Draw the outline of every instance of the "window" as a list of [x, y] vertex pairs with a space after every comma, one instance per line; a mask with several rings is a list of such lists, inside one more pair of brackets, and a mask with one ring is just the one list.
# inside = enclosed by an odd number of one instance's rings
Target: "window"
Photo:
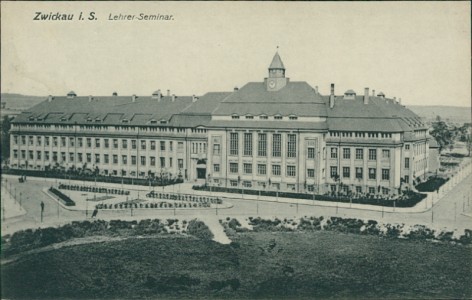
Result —
[[[123, 165], [127, 165], [128, 161], [127, 163], [128, 159], [127, 161], [128, 156], [126, 155], [122, 155], [122, 163]], [[117, 158], [116, 161], [118, 160]], [[115, 164], [115, 161], [114, 162]]]
[[244, 163], [243, 165], [244, 173], [247, 174], [252, 174], [252, 164], [250, 163]]
[[[113, 164], [118, 164], [118, 155], [113, 155]], [[127, 156], [123, 155], [123, 164], [126, 165], [127, 163]]]
[[131, 156], [131, 163], [132, 165], [136, 165], [137, 163], [137, 157], [135, 156]]
[[390, 150], [388, 149], [383, 149], [382, 152], [382, 158], [390, 158]]
[[258, 164], [257, 167], [257, 171], [258, 175], [266, 175], [267, 171], [267, 169], [266, 164]]
[[215, 155], [219, 156], [221, 152], [221, 149], [220, 144], [213, 144], [213, 155]]
[[244, 133], [244, 152], [243, 152], [245, 156], [252, 156], [252, 133]]
[[137, 149], [137, 144], [136, 140], [131, 140], [131, 148], [133, 149]]
[[410, 150], [410, 145], [408, 144], [405, 145], [405, 150]]
[[150, 141], [150, 149], [152, 150], [156, 150], [156, 145], [155, 141]]
[[177, 150], [178, 152], [182, 152], [184, 147], [184, 143], [182, 142], [178, 142], [177, 146]]
[[361, 193], [362, 191], [362, 187], [360, 186], [356, 186], [356, 193]]
[[[92, 158], [91, 153], [87, 153], [86, 155], [87, 163], [91, 163], [92, 162]], [[55, 162], [57, 159], [56, 157], [56, 159]], [[53, 155], [54, 157], [54, 154]]]
[[[91, 138], [87, 138], [86, 141], [88, 149], [89, 148], [93, 147], [92, 146], [92, 143]], [[57, 140], [55, 143], [56, 146], [57, 142]]]
[[361, 167], [356, 167], [356, 179], [362, 179], [363, 177], [363, 168]]
[[409, 176], [407, 175], [405, 175], [404, 179], [406, 183], [409, 183]]
[[104, 154], [104, 162], [105, 164], [109, 164], [109, 155], [108, 154]]
[[267, 134], [265, 133], [259, 133], [258, 136], [258, 156], [263, 157], [267, 156]]
[[331, 166], [330, 169], [330, 176], [331, 178], [339, 176], [338, 175], [337, 166]]
[[331, 150], [331, 158], [337, 158], [338, 156], [338, 149], [334, 147], [332, 147]]
[[314, 159], [315, 157], [315, 148], [313, 147], [308, 147], [307, 152], [308, 159]]
[[[69, 145], [70, 147], [74, 147], [74, 139], [75, 138], [71, 137], [69, 139]], [[41, 145], [40, 137], [38, 137], [37, 140], [38, 147], [39, 146]]]
[[273, 142], [272, 149], [273, 151], [272, 156], [275, 157], [281, 157], [281, 134], [273, 134]]
[[238, 133], [230, 133], [230, 155], [238, 155], [239, 142], [238, 139]]
[[408, 169], [410, 168], [410, 158], [405, 158], [405, 168]]
[[[61, 137], [61, 145], [62, 147], [66, 147], [66, 139], [65, 137]], [[29, 141], [31, 146], [33, 143], [33, 137], [30, 137]]]
[[13, 156], [16, 160], [18, 157], [18, 150], [14, 149], [16, 150], [13, 150]]
[[[56, 147], [58, 146], [58, 139], [57, 137], [53, 137], [53, 146]], [[91, 140], [89, 137], [88, 142], [89, 142], [88, 144], [90, 148], [91, 146]], [[24, 136], [23, 138], [25, 138]], [[23, 144], [25, 144], [24, 142]]]
[[295, 177], [296, 175], [296, 167], [292, 165], [288, 165], [290, 166], [287, 166], [287, 176], [291, 177]]
[[281, 174], [281, 166], [279, 165], [272, 165], [272, 175], [276, 176], [280, 176]]
[[250, 181], [243, 181], [243, 187], [250, 188], [252, 187], [252, 182]]
[[273, 117], [275, 118], [273, 119], [277, 120], [281, 120], [284, 118], [282, 116], [278, 115]]
[[30, 160], [34, 160], [34, 152], [31, 150], [29, 150], [29, 158]]
[[314, 192], [314, 185], [308, 185], [307, 188], [308, 191], [310, 192]]
[[[49, 137], [45, 137], [45, 145], [48, 146], [50, 145], [49, 141]], [[79, 138], [80, 145], [78, 146], [82, 147], [82, 138]]]
[[[21, 144], [24, 145], [26, 144], [26, 136], [21, 136]], [[57, 146], [56, 144], [55, 146]]]
[[96, 164], [100, 163], [100, 154], [95, 154], [95, 162]]
[[184, 165], [183, 164], [183, 159], [178, 159], [178, 167], [179, 169], [183, 169]]
[[[173, 141], [169, 141], [169, 151], [173, 151]], [[205, 150], [204, 152], [206, 152]]]
[[371, 194], [375, 194], [375, 187], [369, 187], [369, 193]]
[[96, 148], [100, 148], [100, 140], [101, 139], [97, 138], [95, 140], [95, 146]]
[[289, 120], [296, 120], [299, 118], [296, 116], [289, 116]]
[[234, 115], [233, 114], [232, 119], [239, 119], [240, 117], [236, 115]]
[[[41, 154], [42, 152], [41, 151], [37, 151], [37, 160], [41, 160]], [[73, 160], [74, 159], [70, 160], [73, 161]], [[17, 157], [17, 154], [16, 155]]]
[[[83, 162], [83, 154], [81, 153], [76, 154], [78, 155], [78, 162], [81, 162], [79, 163]], [[45, 159], [48, 160], [49, 160], [49, 152], [45, 152]]]
[[343, 148], [343, 159], [350, 159], [351, 155], [350, 148]]
[[160, 167], [163, 168], [165, 167], [165, 157], [160, 157]]
[[238, 173], [238, 163], [230, 163], [230, 173]]
[[315, 170], [313, 169], [307, 169], [307, 177], [310, 178], [314, 178], [315, 176]]
[[220, 171], [220, 164], [215, 164], [214, 163], [213, 168], [214, 173], [219, 173]]
[[382, 169], [382, 180], [390, 180], [390, 170], [388, 169]]
[[292, 158], [296, 157], [296, 135], [294, 134], [288, 134], [287, 151], [287, 157]]
[[173, 159], [171, 156], [169, 159], [169, 167], [172, 168], [173, 166]]
[[357, 148], [356, 151], [356, 159], [361, 160], [363, 160], [363, 153], [364, 153], [362, 148]]
[[345, 178], [349, 178], [350, 176], [350, 167], [343, 167], [343, 177]]
[[259, 119], [267, 120], [268, 118], [269, 117], [265, 115], [261, 115], [260, 117], [259, 115]]
[[[122, 139], [122, 147], [123, 149], [127, 149], [128, 147], [128, 142], [127, 144], [128, 140], [126, 139]], [[115, 149], [118, 148], [118, 140], [115, 139], [114, 142], [114, 147]]]
[[376, 178], [376, 169], [374, 168], [369, 168], [369, 179], [371, 180], [375, 180]]
[[377, 150], [375, 149], [369, 149], [369, 160], [376, 160], [377, 158]]
[[146, 140], [141, 140], [141, 150], [146, 150]]
[[142, 166], [145, 166], [146, 164], [146, 157], [144, 156], [140, 156], [140, 162]]
[[104, 146], [105, 148], [109, 148], [109, 139], [104, 139]]
[[14, 144], [17, 145], [18, 143], [18, 136], [14, 135], [16, 136], [13, 136]]
[[150, 159], [150, 166], [156, 166], [156, 158], [153, 156], [151, 156]]
[[230, 185], [233, 187], [237, 187], [238, 186], [238, 182], [235, 180], [230, 180]]
[[254, 117], [250, 115], [245, 116], [246, 119], [254, 119]]

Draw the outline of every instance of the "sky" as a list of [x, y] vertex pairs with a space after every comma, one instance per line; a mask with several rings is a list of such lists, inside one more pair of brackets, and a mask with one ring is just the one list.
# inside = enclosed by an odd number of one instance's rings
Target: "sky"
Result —
[[[115, 91], [120, 95], [151, 95], [157, 88], [178, 95], [200, 95], [212, 91], [230, 91], [249, 82], [262, 81], [267, 75], [267, 69], [277, 48], [286, 68], [286, 76], [293, 81], [306, 81], [313, 87], [318, 86], [321, 94], [329, 94], [330, 83], [335, 83], [336, 95], [351, 88], [361, 95], [366, 87], [384, 92], [388, 98], [402, 98], [403, 105], [438, 105], [471, 106], [471, 26], [469, 2], [185, 2], [3, 2], [1, 4], [1, 92], [31, 95], [64, 95], [73, 90], [79, 95], [110, 95]], [[109, 20], [110, 15], [172, 15], [172, 21]], [[48, 13], [74, 14], [73, 21], [33, 20], [37, 12]], [[81, 11], [85, 18], [93, 11], [97, 20], [78, 20]]]

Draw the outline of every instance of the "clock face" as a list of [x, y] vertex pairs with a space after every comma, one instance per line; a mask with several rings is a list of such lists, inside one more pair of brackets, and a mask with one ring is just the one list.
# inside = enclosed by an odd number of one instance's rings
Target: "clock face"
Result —
[[275, 82], [276, 81], [273, 80], [269, 81], [269, 86], [270, 88], [274, 88], [275, 86]]

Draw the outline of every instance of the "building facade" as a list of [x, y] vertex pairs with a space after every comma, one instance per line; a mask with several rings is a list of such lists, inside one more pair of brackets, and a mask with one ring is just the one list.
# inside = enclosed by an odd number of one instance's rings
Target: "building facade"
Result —
[[160, 90], [147, 97], [129, 96], [79, 97], [72, 91], [65, 97], [52, 97], [17, 116], [12, 122], [10, 167], [17, 169], [44, 170], [51, 168], [65, 170], [73, 169], [113, 176], [142, 178], [167, 176], [172, 177], [180, 176], [189, 181], [203, 179], [210, 185], [261, 190], [276, 190], [306, 193], [324, 193], [335, 191], [377, 194], [397, 194], [401, 188], [426, 175], [428, 169], [429, 147], [427, 129], [418, 116], [393, 99], [389, 99], [382, 93], [371, 95], [367, 87], [361, 96], [351, 89], [338, 96], [332, 83], [330, 95], [322, 95], [306, 82], [291, 81], [285, 75], [285, 68], [277, 52], [269, 67], [268, 77], [261, 82], [251, 82], [230, 92], [210, 92], [200, 97], [190, 96], [163, 95]]

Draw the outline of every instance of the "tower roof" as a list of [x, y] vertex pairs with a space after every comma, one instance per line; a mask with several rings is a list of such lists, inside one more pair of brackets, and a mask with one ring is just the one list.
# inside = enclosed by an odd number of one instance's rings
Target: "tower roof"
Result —
[[279, 52], [276, 52], [271, 63], [269, 67], [269, 69], [281, 69], [285, 70], [285, 68], [281, 59], [278, 53]]

